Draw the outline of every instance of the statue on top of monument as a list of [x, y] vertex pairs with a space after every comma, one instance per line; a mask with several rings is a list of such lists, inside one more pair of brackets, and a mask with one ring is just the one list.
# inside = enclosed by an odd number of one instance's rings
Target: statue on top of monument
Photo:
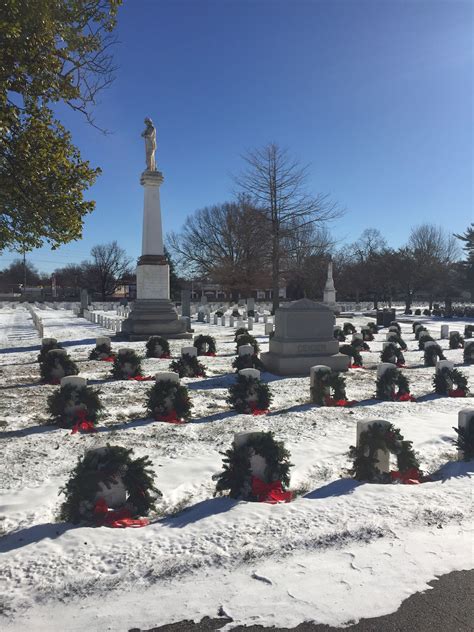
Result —
[[146, 125], [146, 129], [142, 132], [142, 136], [145, 140], [146, 162], [148, 172], [149, 171], [156, 171], [155, 155], [156, 145], [156, 130], [151, 119], [147, 117], [144, 121]]

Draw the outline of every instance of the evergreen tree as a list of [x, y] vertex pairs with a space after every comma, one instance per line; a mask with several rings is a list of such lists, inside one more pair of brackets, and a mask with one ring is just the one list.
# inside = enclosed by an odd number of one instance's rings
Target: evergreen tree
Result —
[[465, 273], [465, 278], [468, 290], [471, 292], [471, 297], [474, 296], [474, 223], [471, 223], [463, 234], [455, 234], [454, 236], [463, 242], [464, 242], [463, 249], [466, 254], [466, 258], [462, 263]]

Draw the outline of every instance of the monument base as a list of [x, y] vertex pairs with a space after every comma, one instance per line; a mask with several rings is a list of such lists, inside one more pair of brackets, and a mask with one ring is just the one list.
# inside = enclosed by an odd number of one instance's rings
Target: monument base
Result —
[[187, 324], [185, 320], [179, 319], [177, 312], [170, 300], [166, 299], [138, 299], [132, 305], [131, 311], [127, 319], [122, 322], [122, 334], [132, 341], [146, 340], [151, 336], [155, 335], [173, 339], [191, 339], [193, 335], [187, 332]]
[[261, 359], [267, 370], [272, 373], [278, 375], [309, 375], [311, 366], [322, 365], [330, 367], [333, 371], [347, 371], [349, 366], [350, 360], [349, 356], [338, 353], [331, 355], [280, 355], [271, 351], [261, 354]]

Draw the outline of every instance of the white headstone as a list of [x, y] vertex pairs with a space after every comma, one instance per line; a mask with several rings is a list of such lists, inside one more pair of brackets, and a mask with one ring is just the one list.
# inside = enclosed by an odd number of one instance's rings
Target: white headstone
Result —
[[253, 355], [254, 353], [254, 349], [252, 345], [242, 345], [238, 347], [238, 355], [240, 356], [249, 355]]
[[122, 348], [118, 350], [118, 355], [122, 355], [126, 354], [131, 350], [127, 348]]
[[436, 372], [439, 372], [445, 368], [452, 370], [454, 369], [454, 362], [447, 360], [438, 360], [436, 364]]
[[57, 342], [58, 341], [54, 338], [43, 338], [41, 344], [43, 347], [52, 344], [56, 344]]
[[361, 333], [357, 332], [352, 335], [352, 340], [354, 341], [359, 340], [363, 340], [363, 335]]
[[[253, 454], [250, 459], [250, 469], [252, 475], [261, 479], [261, 480], [265, 480], [265, 471], [267, 464], [265, 458], [257, 454]], [[237, 449], [243, 446], [250, 440], [263, 433], [255, 432], [242, 432], [234, 435], [234, 445]]]
[[441, 339], [448, 339], [449, 337], [449, 326], [448, 324], [444, 324], [442, 325], [441, 326]]
[[218, 318], [217, 314], [214, 314], [213, 321], [214, 325], [218, 325]]
[[253, 330], [254, 321], [253, 317], [248, 317], [248, 330], [251, 331]]
[[273, 323], [265, 323], [265, 327], [264, 329], [265, 335], [270, 335], [273, 331], [273, 327], [274, 329]]
[[240, 369], [239, 374], [245, 377], [249, 378], [260, 379], [260, 371], [256, 369], [252, 368], [248, 368], [244, 369]]
[[193, 346], [183, 346], [181, 350], [181, 356], [187, 355], [193, 357], [197, 357], [197, 348]]
[[377, 379], [381, 378], [387, 370], [391, 369], [395, 369], [397, 368], [395, 364], [383, 362], [378, 365], [377, 370]]
[[104, 337], [97, 337], [96, 340], [96, 346], [107, 345], [110, 349], [111, 343], [111, 339], [108, 337]]
[[58, 356], [66, 356], [67, 354], [67, 353], [66, 349], [59, 348], [61, 349], [53, 349], [48, 352], [48, 354], [52, 354]]
[[159, 372], [155, 374], [155, 380], [156, 382], [165, 381], [169, 381], [180, 384], [179, 383], [180, 379], [178, 374], [174, 372], [169, 371], [167, 372]]
[[316, 380], [318, 374], [330, 373], [331, 372], [331, 368], [325, 365], [317, 365], [310, 368], [310, 385], [313, 386], [315, 385], [315, 378]]
[[[467, 408], [461, 409], [458, 413], [458, 429], [464, 429], [468, 430], [470, 424], [474, 422], [474, 408]], [[461, 460], [464, 458], [464, 454], [462, 450], [458, 450], [458, 459]]]
[[[382, 473], [390, 473], [390, 451], [378, 450], [376, 453], [376, 457], [378, 462], [376, 465], [377, 469]], [[374, 420], [370, 421], [357, 421], [357, 441], [356, 445], [359, 446], [360, 440], [360, 436], [363, 432], [368, 430], [372, 424], [376, 423], [380, 424], [388, 430], [390, 426], [389, 422], [385, 420]]]
[[86, 378], [75, 375], [73, 375], [61, 378], [60, 383], [61, 388], [65, 386], [72, 386], [78, 389], [85, 387], [87, 384]]
[[231, 315], [230, 314], [229, 321], [229, 327], [234, 327], [234, 317]]

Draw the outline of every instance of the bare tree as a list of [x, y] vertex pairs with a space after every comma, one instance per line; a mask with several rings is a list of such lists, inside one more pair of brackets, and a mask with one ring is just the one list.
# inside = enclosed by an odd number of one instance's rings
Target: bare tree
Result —
[[85, 267], [85, 274], [89, 286], [96, 291], [100, 292], [103, 300], [108, 296], [112, 295], [120, 285], [123, 278], [131, 274], [131, 267], [132, 261], [126, 254], [125, 250], [120, 247], [115, 240], [109, 244], [97, 245], [92, 248], [91, 252], [92, 262], [83, 264]]
[[342, 213], [336, 204], [330, 201], [327, 195], [319, 194], [313, 196], [306, 191], [308, 168], [290, 157], [287, 151], [274, 143], [270, 143], [263, 147], [247, 152], [243, 157], [247, 167], [241, 174], [235, 177], [235, 181], [240, 190], [251, 197], [257, 207], [261, 209], [267, 220], [268, 231], [271, 238], [269, 251], [272, 273], [273, 309], [279, 306], [279, 290], [281, 274], [281, 263], [284, 239], [297, 225], [303, 227], [309, 224], [323, 224], [340, 216]]
[[441, 227], [431, 224], [425, 223], [411, 229], [408, 245], [419, 258], [424, 258], [427, 260], [435, 260], [441, 263], [447, 264], [452, 263], [458, 259], [460, 255], [459, 248], [455, 237]]
[[168, 240], [182, 270], [189, 275], [207, 279], [220, 284], [231, 292], [247, 294], [261, 283], [265, 276], [265, 244], [268, 240], [265, 219], [260, 211], [250, 204], [246, 198], [242, 197], [236, 202], [228, 202], [201, 209], [187, 218], [181, 232], [169, 234]]

